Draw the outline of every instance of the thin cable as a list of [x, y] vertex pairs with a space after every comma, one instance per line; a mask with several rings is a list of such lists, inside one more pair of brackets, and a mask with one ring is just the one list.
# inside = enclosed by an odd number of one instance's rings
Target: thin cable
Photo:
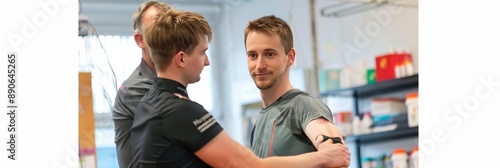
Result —
[[[91, 30], [98, 42], [100, 47], [103, 51], [105, 56], [104, 56], [106, 60], [105, 61], [107, 64], [111, 73], [111, 77], [108, 76], [103, 69], [103, 67], [99, 66], [92, 66], [94, 70], [95, 69], [102, 75], [100, 76], [105, 76], [106, 78], [111, 80], [112, 86], [112, 90], [117, 92], [116, 77], [114, 70], [109, 61], [107, 52], [102, 43], [100, 39], [100, 37], [97, 31], [93, 25], [89, 22], [87, 22], [87, 25]], [[107, 103], [108, 104], [110, 112], [113, 108], [113, 102], [111, 97], [110, 96], [110, 92], [108, 87], [104, 84], [102, 80], [98, 79], [99, 84], [102, 86], [101, 89], [103, 97]], [[92, 61], [92, 64], [94, 64], [94, 61]]]
[[110, 68], [112, 75], [113, 88], [116, 90], [117, 90], [116, 80], [116, 76], [114, 71], [111, 65], [107, 55], [108, 55], [104, 47], [103, 46], [99, 36], [94, 26], [89, 22], [88, 21], [88, 25], [92, 28], [93, 32], [95, 32], [96, 36], [97, 39], [106, 56], [105, 58], [107, 63]]

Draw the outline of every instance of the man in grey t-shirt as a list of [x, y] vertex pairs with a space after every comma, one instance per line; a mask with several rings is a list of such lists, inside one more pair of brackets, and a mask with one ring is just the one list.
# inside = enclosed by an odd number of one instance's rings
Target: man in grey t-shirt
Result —
[[281, 19], [271, 15], [272, 16], [265, 16], [250, 22], [245, 30], [245, 45], [247, 57], [247, 62], [250, 74], [256, 85], [260, 90], [263, 106], [251, 135], [251, 147], [254, 153], [263, 158], [271, 156], [286, 156], [315, 151], [318, 149], [318, 145], [323, 141], [323, 135], [331, 137], [343, 137], [340, 131], [333, 123], [333, 119], [330, 111], [327, 106], [318, 99], [314, 98], [299, 90], [293, 88], [289, 79], [289, 70], [295, 60], [295, 51], [293, 48], [293, 39], [291, 30], [287, 23]]
[[277, 100], [261, 110], [259, 117], [252, 132], [251, 146], [254, 153], [263, 158], [271, 156], [288, 156], [301, 154], [309, 152], [317, 151], [316, 147], [308, 137], [305, 130], [311, 121], [319, 119], [326, 119], [328, 123], [332, 123], [332, 115], [326, 105], [325, 105], [318, 99], [312, 97], [306, 93], [296, 89], [291, 89], [284, 94]]

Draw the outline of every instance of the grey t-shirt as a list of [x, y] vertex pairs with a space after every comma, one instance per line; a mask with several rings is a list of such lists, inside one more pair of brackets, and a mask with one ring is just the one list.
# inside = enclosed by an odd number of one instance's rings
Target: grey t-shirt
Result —
[[261, 110], [251, 134], [251, 149], [258, 157], [265, 158], [271, 156], [285, 156], [296, 155], [316, 151], [316, 149], [305, 133], [306, 126], [313, 120], [322, 117], [333, 123], [333, 118], [330, 110], [322, 101], [309, 95], [308, 94], [297, 89], [293, 89], [287, 92], [276, 101], [269, 106]]

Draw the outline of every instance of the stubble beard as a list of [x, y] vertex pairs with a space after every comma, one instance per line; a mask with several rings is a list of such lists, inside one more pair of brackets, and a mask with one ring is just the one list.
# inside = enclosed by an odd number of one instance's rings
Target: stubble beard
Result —
[[258, 89], [259, 88], [261, 90], [266, 90], [272, 87], [276, 84], [278, 80], [283, 78], [283, 74], [284, 76], [285, 72], [283, 72], [278, 75], [279, 76], [274, 77], [274, 76], [268, 81], [270, 82], [264, 81], [258, 81], [257, 77], [254, 76], [254, 82]]

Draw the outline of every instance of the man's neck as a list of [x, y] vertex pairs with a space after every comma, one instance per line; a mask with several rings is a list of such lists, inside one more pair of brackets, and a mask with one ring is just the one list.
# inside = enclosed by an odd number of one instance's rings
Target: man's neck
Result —
[[163, 78], [172, 80], [176, 81], [180, 83], [185, 87], [187, 88], [188, 83], [184, 80], [183, 79], [179, 74], [182, 74], [176, 70], [167, 68], [167, 70], [163, 72], [158, 72], [157, 75], [158, 78]]
[[152, 71], [156, 73], [156, 70], [154, 66], [150, 61], [146, 61], [146, 63], [148, 66], [149, 67], [153, 70]]
[[267, 107], [277, 100], [282, 96], [288, 91], [292, 89], [293, 89], [293, 87], [287, 79], [286, 82], [281, 83], [277, 83], [273, 86], [270, 88], [265, 90], [261, 90], [261, 95], [263, 108], [265, 108]]
[[156, 70], [152, 62], [149, 58], [148, 55], [146, 55], [144, 50], [143, 49], [142, 57], [145, 62], [148, 66], [149, 67], [151, 68], [154, 73], [156, 73]]

